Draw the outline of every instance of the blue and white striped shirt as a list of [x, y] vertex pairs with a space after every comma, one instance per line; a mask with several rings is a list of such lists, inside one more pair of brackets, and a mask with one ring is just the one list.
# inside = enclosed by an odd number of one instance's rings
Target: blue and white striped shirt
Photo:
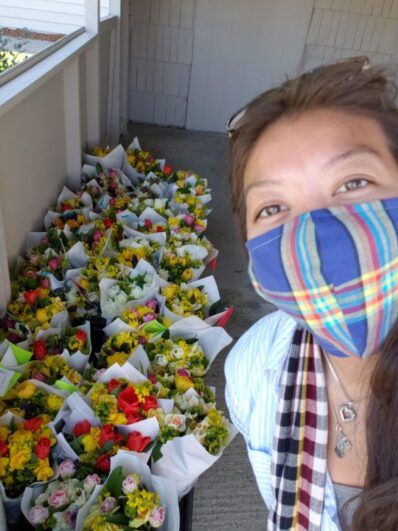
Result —
[[[226, 386], [226, 399], [232, 421], [246, 440], [249, 458], [252, 465], [259, 489], [267, 507], [275, 505], [271, 482], [271, 461], [272, 445], [282, 372], [297, 323], [283, 311], [276, 311], [259, 320], [240, 338], [229, 354], [225, 364]], [[335, 493], [330, 476], [327, 474], [321, 531], [334, 531], [341, 530], [339, 522]]]

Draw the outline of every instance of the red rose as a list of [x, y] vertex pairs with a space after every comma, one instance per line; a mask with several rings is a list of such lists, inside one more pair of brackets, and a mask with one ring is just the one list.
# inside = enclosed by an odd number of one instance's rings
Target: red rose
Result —
[[156, 232], [160, 233], [158, 232], [164, 232], [164, 230], [165, 230], [163, 226], [157, 226], [156, 231]]
[[101, 454], [96, 460], [96, 467], [99, 471], [104, 473], [108, 473], [110, 469], [110, 457], [106, 454]]
[[105, 424], [102, 428], [100, 434], [99, 442], [101, 447], [103, 447], [108, 441], [112, 441], [114, 445], [119, 443], [121, 439], [122, 438], [120, 434], [116, 433], [112, 424]]
[[78, 437], [85, 434], [89, 432], [92, 426], [89, 421], [85, 420], [84, 421], [77, 423], [73, 429], [73, 434], [77, 437]]
[[0, 438], [0, 455], [1, 457], [5, 457], [8, 456], [9, 452], [9, 449], [6, 443]]
[[32, 305], [34, 304], [37, 298], [40, 294], [40, 290], [38, 289], [34, 290], [24, 291], [24, 299], [26, 304]]
[[71, 205], [67, 204], [65, 204], [65, 203], [61, 205], [61, 211], [63, 212], [73, 210], [73, 207]]
[[116, 379], [112, 379], [107, 383], [108, 392], [111, 393], [121, 385], [119, 381]]
[[167, 175], [170, 175], [172, 172], [172, 170], [170, 166], [166, 165], [164, 165], [163, 169], [163, 173]]
[[126, 414], [134, 412], [138, 406], [139, 401], [137, 395], [132, 387], [126, 387], [126, 389], [119, 393], [117, 402], [118, 408], [122, 410]]
[[151, 220], [149, 219], [145, 219], [144, 222], [145, 227], [149, 230], [152, 228], [153, 224]]
[[47, 458], [50, 452], [51, 446], [51, 440], [47, 437], [41, 437], [38, 441], [35, 447], [34, 451], [36, 455], [39, 459], [43, 459]]
[[145, 396], [144, 402], [140, 404], [140, 407], [145, 411], [147, 411], [151, 409], [155, 409], [159, 406], [158, 405], [156, 398], [151, 396], [147, 396], [146, 398]]
[[37, 360], [41, 361], [46, 357], [48, 353], [46, 347], [46, 342], [43, 340], [35, 340], [33, 344], [33, 356], [35, 360]]
[[42, 425], [43, 424], [43, 420], [37, 417], [34, 417], [30, 419], [25, 421], [23, 427], [26, 431], [30, 431], [34, 432], [38, 430]]
[[126, 415], [127, 419], [127, 424], [133, 424], [142, 420], [143, 418], [138, 411], [138, 410], [131, 412]]
[[77, 329], [75, 336], [79, 341], [84, 342], [87, 340], [87, 335], [85, 331], [79, 329], [78, 331]]
[[112, 227], [113, 223], [113, 221], [109, 218], [104, 219], [103, 222], [106, 230], [107, 229], [108, 229]]
[[128, 449], [132, 451], [139, 452], [143, 452], [145, 449], [150, 443], [151, 442], [151, 438], [147, 436], [143, 437], [139, 432], [133, 432], [128, 435], [126, 442]]

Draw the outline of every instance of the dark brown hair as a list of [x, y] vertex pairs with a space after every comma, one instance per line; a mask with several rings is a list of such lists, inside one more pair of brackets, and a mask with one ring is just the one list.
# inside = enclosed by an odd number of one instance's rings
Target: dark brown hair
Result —
[[[322, 67], [291, 80], [256, 97], [230, 125], [231, 147], [231, 161], [230, 184], [234, 211], [238, 214], [243, 232], [245, 232], [246, 209], [243, 188], [244, 173], [249, 156], [264, 131], [279, 119], [316, 109], [332, 109], [370, 117], [377, 121], [382, 128], [388, 140], [392, 154], [398, 163], [398, 110], [395, 102], [396, 88], [382, 68], [370, 65], [365, 57], [351, 59]], [[359, 504], [354, 514], [351, 529], [355, 531], [398, 531], [398, 326], [395, 326], [381, 347], [381, 353], [372, 374], [370, 385], [371, 391], [366, 420], [367, 465], [366, 469], [365, 488], [359, 496]]]

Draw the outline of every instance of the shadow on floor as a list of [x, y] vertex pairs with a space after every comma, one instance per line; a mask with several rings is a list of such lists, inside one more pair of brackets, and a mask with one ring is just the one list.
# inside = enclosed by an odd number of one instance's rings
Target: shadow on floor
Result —
[[[143, 149], [150, 151], [159, 158], [166, 158], [169, 165], [176, 169], [189, 169], [207, 178], [213, 191], [212, 209], [206, 234], [220, 252], [215, 275], [223, 300], [234, 305], [235, 310], [226, 330], [236, 339], [263, 315], [270, 312], [272, 308], [256, 296], [249, 282], [247, 273], [246, 252], [234, 226], [229, 199], [227, 176], [228, 139], [226, 135], [136, 124], [132, 122], [129, 126], [129, 134], [121, 137], [122, 142], [126, 147], [135, 136], [139, 137]], [[223, 457], [206, 473], [201, 477], [195, 490], [194, 499], [192, 531], [224, 531], [228, 530], [257, 531], [264, 530], [266, 526], [266, 509], [258, 491], [242, 437], [238, 435], [224, 453]], [[223, 368], [228, 348], [217, 357], [206, 379], [207, 383], [216, 387], [218, 407], [226, 410], [224, 395], [225, 382]]]

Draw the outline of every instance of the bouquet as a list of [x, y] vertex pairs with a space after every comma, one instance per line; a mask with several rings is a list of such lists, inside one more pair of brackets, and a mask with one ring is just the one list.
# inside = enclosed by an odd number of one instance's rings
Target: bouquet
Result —
[[95, 473], [102, 474], [107, 474], [110, 469], [111, 457], [116, 454], [121, 449], [140, 453], [145, 451], [151, 442], [151, 438], [147, 436], [143, 436], [140, 432], [136, 431], [127, 432], [122, 434], [120, 430], [110, 423], [102, 425], [93, 425], [89, 420], [82, 420], [74, 425], [70, 433], [58, 434], [57, 439], [60, 446], [63, 449], [65, 454], [73, 455], [80, 462], [82, 467]]
[[142, 328], [139, 332], [133, 331], [123, 330], [108, 338], [105, 342], [99, 355], [99, 367], [112, 366], [115, 362], [122, 366], [134, 353], [137, 347], [148, 342], [150, 338], [149, 334], [145, 332]]
[[39, 381], [29, 380], [25, 380], [9, 390], [0, 400], [0, 415], [10, 412], [20, 417], [27, 419], [31, 419], [37, 416], [45, 415], [48, 421], [54, 419], [62, 406], [65, 395], [61, 391], [53, 389]]
[[5, 490], [5, 494], [10, 498], [17, 498], [24, 490], [31, 483], [47, 481], [53, 477], [55, 473], [51, 453], [56, 441], [55, 437], [50, 427], [46, 425], [47, 419], [43, 416], [38, 416], [25, 421], [13, 417], [8, 425], [0, 425], [0, 480]]
[[102, 478], [97, 474], [89, 474], [71, 459], [63, 460], [59, 465], [59, 479], [50, 482], [45, 489], [44, 485], [35, 489], [30, 488], [26, 489], [21, 503], [24, 514], [31, 525], [41, 530], [52, 529], [61, 531], [73, 531], [76, 527], [76, 521], [79, 510], [85, 505], [96, 487], [101, 484]]

